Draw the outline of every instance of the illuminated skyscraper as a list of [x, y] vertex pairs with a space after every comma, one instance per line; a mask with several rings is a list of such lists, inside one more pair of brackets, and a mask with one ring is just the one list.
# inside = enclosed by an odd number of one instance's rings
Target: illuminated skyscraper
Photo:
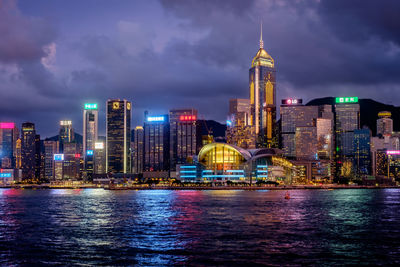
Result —
[[44, 165], [42, 161], [42, 148], [41, 144], [40, 135], [36, 134], [35, 137], [35, 178], [38, 179], [44, 177], [42, 167], [44, 170]]
[[305, 126], [301, 127], [296, 127], [295, 134], [295, 143], [296, 159], [301, 160], [316, 160], [317, 158], [318, 145], [317, 140], [317, 127], [313, 126]]
[[331, 119], [325, 118], [317, 118], [317, 122], [316, 126], [317, 128], [318, 158], [321, 159], [331, 160], [333, 156], [332, 154], [333, 152], [333, 122]]
[[80, 157], [81, 159], [80, 149], [78, 143], [74, 142], [70, 142], [72, 143], [65, 143], [64, 146], [64, 151], [63, 156], [64, 154], [62, 178], [64, 180], [72, 180], [80, 178]]
[[[301, 150], [296, 148], [296, 141], [304, 142], [299, 136], [296, 140], [296, 129], [298, 127], [314, 127], [316, 126], [315, 122], [318, 117], [318, 106], [302, 106], [302, 99], [284, 99], [280, 108], [281, 118], [281, 136], [282, 148], [284, 156], [291, 158], [297, 158], [296, 153]], [[303, 131], [300, 128], [299, 131]]]
[[393, 131], [393, 121], [391, 118], [391, 112], [387, 111], [381, 111], [383, 112], [379, 112], [378, 115], [379, 119], [377, 121], [377, 135], [388, 136], [392, 135]]
[[257, 147], [278, 147], [278, 140], [276, 132], [276, 72], [273, 58], [264, 50], [264, 46], [262, 38], [262, 29], [261, 27], [260, 47], [255, 57], [253, 58], [251, 67], [249, 71], [249, 84], [250, 94], [251, 116], [251, 124], [255, 127], [256, 140]]
[[369, 175], [372, 173], [371, 166], [372, 168], [371, 157], [371, 131], [368, 129], [362, 129], [358, 130], [354, 130], [354, 150], [355, 154], [354, 161], [354, 165], [358, 175]]
[[94, 173], [98, 174], [102, 174], [106, 173], [106, 169], [105, 150], [105, 142], [103, 141], [99, 141], [95, 143], [94, 162]]
[[118, 173], [131, 173], [131, 168], [130, 144], [131, 140], [131, 102], [125, 100], [115, 99], [111, 99], [107, 101], [106, 148], [106, 166], [107, 172]]
[[19, 135], [18, 130], [14, 122], [0, 122], [0, 152], [1, 168], [10, 169], [15, 168], [16, 164], [16, 146]]
[[35, 167], [36, 163], [35, 158], [36, 151], [35, 138], [36, 138], [35, 125], [29, 122], [22, 123], [21, 134], [21, 155], [22, 171], [23, 179], [35, 179]]
[[335, 112], [336, 153], [336, 166], [337, 176], [350, 176], [354, 174], [353, 161], [355, 155], [354, 146], [354, 131], [360, 129], [360, 106], [358, 103], [358, 97], [341, 97], [336, 99]]
[[169, 171], [170, 165], [169, 159], [170, 157], [169, 148], [170, 150], [170, 135], [169, 126], [168, 115], [149, 116], [146, 113], [145, 117], [144, 132], [144, 172], [165, 172]]
[[59, 122], [61, 123], [60, 124], [59, 139], [60, 151], [63, 151], [63, 147], [64, 143], [69, 143], [74, 141], [74, 132], [72, 126], [72, 121], [68, 120], [63, 120]]
[[137, 126], [134, 131], [134, 139], [133, 154], [134, 152], [133, 161], [133, 173], [136, 174], [142, 174], [143, 172], [143, 167], [144, 161], [143, 163], [144, 157], [144, 128], [141, 126]]
[[95, 149], [95, 143], [98, 137], [98, 111], [96, 103], [84, 103], [83, 120], [83, 150], [82, 152], [84, 160], [84, 168], [89, 178], [93, 172], [94, 164], [93, 162]]
[[44, 169], [45, 167], [44, 175], [47, 180], [52, 180], [54, 177], [54, 154], [60, 153], [59, 152], [59, 141], [44, 141]]
[[175, 109], [169, 111], [170, 135], [170, 170], [172, 171], [176, 170], [176, 165], [186, 163], [187, 158], [197, 154], [198, 141], [197, 126], [197, 116], [198, 118], [197, 110], [193, 109]]
[[227, 143], [231, 144], [247, 149], [255, 148], [256, 143], [255, 134], [255, 127], [251, 125], [250, 116], [251, 112], [250, 105], [250, 100], [246, 99], [231, 99], [229, 103], [229, 112], [228, 116], [227, 125], [226, 135]]

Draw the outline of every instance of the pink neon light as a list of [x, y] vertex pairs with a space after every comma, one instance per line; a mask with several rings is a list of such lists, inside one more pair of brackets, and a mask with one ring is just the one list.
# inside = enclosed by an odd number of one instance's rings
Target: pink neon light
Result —
[[0, 129], [14, 129], [15, 125], [15, 123], [11, 122], [12, 123], [8, 122], [1, 122], [0, 125]]
[[399, 155], [400, 154], [400, 150], [389, 150], [385, 152], [389, 155]]
[[180, 115], [180, 120], [183, 121], [192, 121], [196, 120], [196, 116], [194, 115], [190, 115], [186, 116], [182, 115], [181, 117]]

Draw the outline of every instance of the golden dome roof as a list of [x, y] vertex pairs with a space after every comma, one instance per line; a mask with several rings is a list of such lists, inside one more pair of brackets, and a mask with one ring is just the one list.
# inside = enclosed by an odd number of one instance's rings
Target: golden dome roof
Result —
[[262, 48], [260, 48], [255, 56], [252, 61], [252, 67], [257, 66], [265, 66], [273, 68], [274, 66], [274, 61], [272, 57]]

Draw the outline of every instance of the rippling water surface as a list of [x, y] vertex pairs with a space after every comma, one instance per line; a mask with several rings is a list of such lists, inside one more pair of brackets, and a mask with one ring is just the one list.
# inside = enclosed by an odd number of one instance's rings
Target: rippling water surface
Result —
[[377, 190], [305, 190], [291, 191], [291, 200], [284, 200], [285, 191], [169, 191], [165, 190], [141, 191], [109, 191], [101, 189], [71, 190], [34, 190], [0, 189], [0, 265], [80, 264], [85, 265], [199, 265], [316, 265], [369, 264], [400, 265], [400, 190], [395, 189]]

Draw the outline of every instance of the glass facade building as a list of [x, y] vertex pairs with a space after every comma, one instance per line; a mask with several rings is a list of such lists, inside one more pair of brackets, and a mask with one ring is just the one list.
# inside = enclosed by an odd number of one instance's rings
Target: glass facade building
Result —
[[115, 99], [111, 99], [107, 101], [106, 107], [107, 111], [106, 112], [107, 116], [106, 121], [106, 168], [107, 172], [116, 173], [131, 173], [131, 167], [130, 145], [131, 139], [131, 102], [125, 100]]
[[138, 175], [143, 173], [144, 155], [144, 128], [141, 126], [137, 126], [134, 131], [134, 138], [133, 155], [134, 153], [133, 160], [133, 173]]
[[261, 33], [260, 42], [260, 47], [255, 57], [253, 58], [251, 67], [249, 71], [249, 83], [250, 95], [251, 115], [250, 119], [251, 123], [255, 128], [256, 142], [256, 147], [263, 147], [272, 148], [278, 146], [278, 141], [276, 123], [276, 72], [273, 58], [263, 49], [262, 31]]
[[393, 131], [393, 121], [391, 118], [391, 112], [387, 111], [381, 111], [383, 112], [379, 112], [378, 115], [379, 119], [377, 121], [377, 135], [383, 135], [381, 136], [388, 135], [392, 135]]
[[359, 104], [355, 102], [356, 103], [336, 103], [335, 108], [335, 131], [336, 139], [335, 137], [336, 145], [336, 172], [337, 176], [341, 176], [348, 177], [354, 175], [354, 171], [353, 160], [355, 156], [354, 145], [354, 131], [360, 129], [360, 108]]
[[72, 121], [68, 120], [64, 120], [60, 121], [59, 140], [60, 150], [62, 153], [64, 143], [69, 143], [74, 141], [74, 132], [72, 126]]
[[[94, 153], [96, 152], [95, 148], [95, 144], [98, 138], [98, 115], [97, 104], [85, 104], [83, 112], [83, 149], [82, 153], [84, 160], [84, 170], [89, 178], [93, 172], [94, 166]], [[89, 156], [88, 152], [89, 150]]]
[[187, 158], [196, 155], [198, 152], [199, 137], [198, 133], [197, 126], [198, 113], [196, 109], [174, 109], [169, 111], [170, 137], [170, 147], [169, 151], [170, 155], [170, 170], [175, 172], [177, 164], [182, 164], [186, 163]]
[[55, 176], [54, 169], [54, 154], [55, 154], [59, 153], [59, 141], [44, 141], [44, 166], [45, 172], [44, 170], [44, 175], [47, 180], [53, 180]]
[[16, 148], [17, 140], [19, 139], [19, 135], [18, 130], [15, 124], [16, 123], [2, 122], [0, 124], [0, 152], [1, 168], [8, 169], [14, 169], [16, 165]]
[[[293, 105], [281, 105], [280, 109], [281, 121], [281, 146], [283, 151], [283, 155], [289, 158], [296, 158], [296, 127], [311, 127], [315, 126], [316, 120], [318, 117], [318, 106], [309, 106], [297, 105], [291, 104]], [[301, 142], [302, 141], [299, 137], [297, 140]], [[298, 151], [302, 151], [299, 148]]]
[[36, 152], [35, 139], [36, 135], [35, 128], [35, 124], [28, 122], [22, 123], [21, 132], [21, 154], [22, 176], [23, 179], [35, 179], [35, 164], [36, 166], [35, 157]]
[[144, 132], [144, 167], [143, 171], [148, 172], [152, 172], [169, 171], [170, 167], [170, 161], [169, 163], [170, 154], [170, 131], [169, 126], [168, 115], [153, 116], [149, 116], [145, 115]]

